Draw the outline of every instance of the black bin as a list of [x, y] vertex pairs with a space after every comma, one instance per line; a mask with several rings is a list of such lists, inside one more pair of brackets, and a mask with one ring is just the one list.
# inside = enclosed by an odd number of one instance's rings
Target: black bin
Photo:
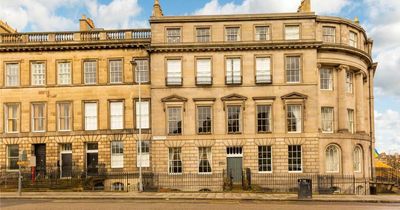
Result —
[[310, 179], [298, 179], [298, 199], [312, 199], [312, 180]]
[[377, 195], [377, 187], [375, 186], [370, 186], [370, 195]]

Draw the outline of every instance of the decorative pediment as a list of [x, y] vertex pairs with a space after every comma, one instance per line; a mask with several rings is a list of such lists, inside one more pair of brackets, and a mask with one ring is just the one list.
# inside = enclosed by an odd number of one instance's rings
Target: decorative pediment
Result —
[[294, 99], [302, 99], [304, 100], [308, 98], [308, 96], [297, 92], [294, 92], [287, 94], [283, 96], [281, 96], [282, 101], [283, 100]]
[[162, 102], [187, 102], [188, 99], [184, 97], [179, 96], [174, 94], [174, 95], [169, 96], [161, 99]]
[[222, 101], [243, 101], [247, 100], [247, 97], [237, 94], [231, 94], [229, 95], [228, 95], [224, 97], [221, 98]]

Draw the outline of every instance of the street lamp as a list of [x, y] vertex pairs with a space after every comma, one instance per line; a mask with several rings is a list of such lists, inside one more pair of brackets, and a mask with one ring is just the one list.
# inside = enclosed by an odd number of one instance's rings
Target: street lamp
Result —
[[[138, 96], [139, 108], [138, 106], [139, 114], [139, 118], [137, 123], [138, 125], [139, 134], [138, 137], [138, 144], [139, 152], [138, 150], [139, 156], [138, 154], [139, 160], [139, 184], [138, 188], [139, 192], [142, 192], [143, 191], [142, 172], [142, 138], [141, 134], [142, 134], [141, 115], [142, 110], [141, 107], [142, 106], [141, 99], [141, 79], [140, 75], [138, 75], [134, 74], [137, 79], [138, 77]], [[134, 58], [131, 62], [133, 71], [135, 71], [137, 64]]]

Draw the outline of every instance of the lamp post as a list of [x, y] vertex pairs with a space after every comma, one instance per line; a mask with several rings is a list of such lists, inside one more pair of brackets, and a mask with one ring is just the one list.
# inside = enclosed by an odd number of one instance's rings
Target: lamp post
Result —
[[[139, 79], [137, 79], [138, 83], [138, 97], [139, 107], [136, 108], [139, 110], [139, 118], [137, 123], [138, 127], [139, 134], [138, 135], [138, 146], [139, 152], [138, 150], [139, 164], [139, 184], [138, 188], [139, 192], [142, 192], [143, 191], [142, 172], [142, 138], [141, 133], [142, 135], [141, 115], [142, 109], [141, 110], [142, 105], [141, 94], [141, 79], [140, 75], [136, 75], [135, 73], [135, 77]], [[135, 71], [137, 64], [135, 60], [133, 59], [131, 62], [133, 71]]]

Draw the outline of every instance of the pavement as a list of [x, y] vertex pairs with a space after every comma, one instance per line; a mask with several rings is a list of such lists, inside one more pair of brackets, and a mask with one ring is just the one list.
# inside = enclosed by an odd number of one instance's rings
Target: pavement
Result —
[[[142, 193], [136, 192], [23, 192], [20, 197], [16, 192], [0, 192], [0, 199], [47, 199], [68, 200], [83, 199], [88, 200], [105, 199], [146, 200], [208, 200], [231, 201], [240, 201], [238, 200], [247, 201], [299, 201], [296, 194], [273, 194], [244, 192], [198, 192], [143, 192]], [[313, 199], [301, 200], [302, 201], [335, 202], [354, 202], [377, 203], [400, 203], [400, 195], [388, 194], [382, 195], [313, 195]]]

